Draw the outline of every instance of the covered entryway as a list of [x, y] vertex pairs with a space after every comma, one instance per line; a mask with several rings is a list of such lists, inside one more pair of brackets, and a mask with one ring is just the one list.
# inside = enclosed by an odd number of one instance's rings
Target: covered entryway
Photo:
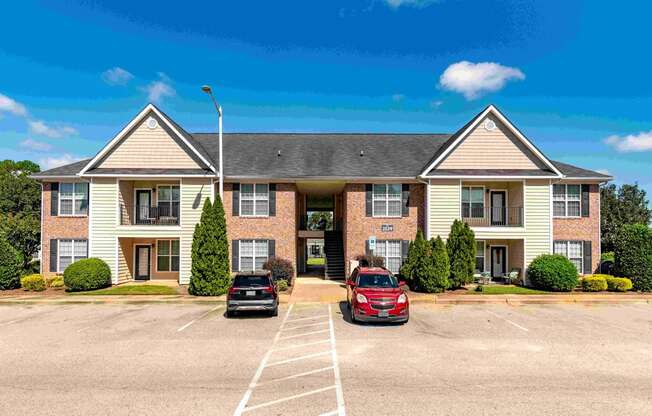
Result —
[[141, 238], [137, 237], [120, 237], [118, 251], [118, 284], [130, 281], [159, 281], [164, 280], [179, 281], [180, 256], [180, 241], [178, 237]]
[[491, 276], [494, 278], [502, 278], [506, 275], [507, 271], [507, 255], [506, 257], [507, 247], [505, 246], [491, 246]]
[[149, 280], [151, 277], [151, 245], [134, 245], [135, 253], [135, 277], [134, 275], [135, 280]]

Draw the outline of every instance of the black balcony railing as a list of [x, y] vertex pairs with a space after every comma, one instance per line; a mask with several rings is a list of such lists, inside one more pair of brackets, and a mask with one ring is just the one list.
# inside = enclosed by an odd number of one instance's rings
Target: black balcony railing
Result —
[[467, 205], [462, 205], [462, 218], [469, 226], [484, 227], [519, 227], [523, 226], [523, 207], [470, 207]]
[[163, 203], [156, 206], [142, 205], [135, 205], [123, 207], [122, 218], [121, 225], [179, 225], [179, 202], [173, 202], [171, 203]]

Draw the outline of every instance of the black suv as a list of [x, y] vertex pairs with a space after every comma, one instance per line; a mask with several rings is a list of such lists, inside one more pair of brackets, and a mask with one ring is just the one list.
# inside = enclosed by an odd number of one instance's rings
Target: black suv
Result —
[[227, 299], [227, 309], [226, 313], [227, 317], [232, 317], [236, 313], [240, 311], [264, 311], [268, 312], [270, 316], [278, 316], [278, 294], [269, 271], [261, 271], [259, 272], [245, 272], [237, 273], [228, 292]]

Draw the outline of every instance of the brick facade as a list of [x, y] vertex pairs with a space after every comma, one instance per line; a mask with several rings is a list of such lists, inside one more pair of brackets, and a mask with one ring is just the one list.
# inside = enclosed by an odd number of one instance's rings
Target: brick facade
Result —
[[233, 240], [248, 239], [270, 239], [275, 240], [275, 249], [276, 257], [290, 260], [297, 270], [297, 220], [296, 201], [297, 195], [296, 186], [291, 183], [276, 183], [276, 215], [268, 217], [251, 217], [233, 216], [233, 183], [224, 183], [224, 206], [226, 217], [230, 254]]
[[600, 260], [600, 198], [599, 185], [595, 184], [591, 184], [589, 190], [589, 216], [578, 218], [553, 218], [553, 240], [590, 240], [592, 250], [592, 271], [597, 272], [599, 268]]
[[[358, 255], [365, 254], [366, 242], [370, 236], [375, 235], [378, 240], [413, 240], [418, 229], [423, 229], [425, 208], [424, 197], [424, 184], [410, 184], [409, 215], [405, 217], [389, 218], [366, 217], [365, 184], [350, 183], [345, 186], [344, 195], [344, 229], [343, 233], [345, 256], [345, 272], [350, 274], [349, 261], [354, 260]], [[381, 229], [382, 224], [393, 224], [393, 231], [384, 233]]]
[[42, 203], [41, 259], [41, 269], [44, 277], [56, 275], [56, 272], [50, 272], [50, 239], [88, 239], [88, 234], [89, 224], [87, 216], [51, 216], [51, 183], [43, 182]]

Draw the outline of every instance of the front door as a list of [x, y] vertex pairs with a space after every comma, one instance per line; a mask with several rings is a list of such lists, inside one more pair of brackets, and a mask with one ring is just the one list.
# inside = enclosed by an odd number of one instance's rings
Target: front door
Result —
[[507, 216], [506, 213], [506, 191], [491, 191], [491, 225], [506, 225]]
[[136, 224], [146, 224], [150, 222], [151, 190], [136, 190], [136, 204], [135, 208]]
[[507, 272], [506, 265], [506, 247], [491, 247], [491, 269], [492, 277], [496, 278], [500, 277], [500, 278], [504, 277], [505, 273]]
[[150, 263], [151, 255], [150, 257], [151, 247], [149, 246], [140, 245], [136, 246], [135, 261], [135, 280], [150, 280]]

